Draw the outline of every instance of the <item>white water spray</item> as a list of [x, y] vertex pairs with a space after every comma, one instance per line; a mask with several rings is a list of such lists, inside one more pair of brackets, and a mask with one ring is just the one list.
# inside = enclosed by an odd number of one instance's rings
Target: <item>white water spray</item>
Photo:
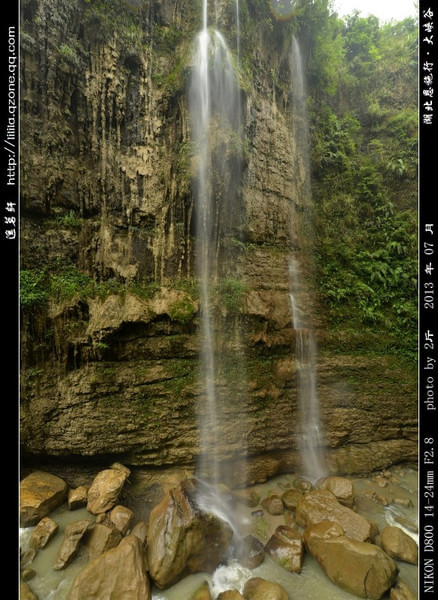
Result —
[[[327, 474], [327, 467], [323, 450], [323, 440], [317, 388], [317, 347], [312, 330], [308, 324], [308, 314], [309, 300], [301, 274], [300, 265], [296, 258], [292, 257], [289, 264], [290, 297], [292, 313], [292, 323], [296, 337], [297, 393], [300, 411], [298, 436], [303, 474], [313, 482]], [[301, 194], [305, 211], [309, 210], [311, 197], [310, 176], [309, 127], [306, 100], [305, 80], [301, 52], [297, 39], [293, 36], [291, 63], [293, 115], [293, 134], [300, 159], [299, 180], [301, 187]]]
[[215, 314], [214, 297], [224, 269], [221, 245], [228, 229], [233, 201], [233, 177], [227, 157], [230, 141], [235, 140], [240, 128], [240, 110], [239, 93], [231, 55], [224, 38], [218, 30], [208, 28], [208, 11], [207, 0], [203, 0], [202, 29], [197, 36], [189, 94], [189, 103], [193, 141], [196, 152], [196, 175], [195, 192], [197, 272], [200, 284], [200, 364], [203, 392], [198, 402], [198, 419], [200, 442], [199, 476], [212, 484], [202, 488], [211, 490], [198, 499], [201, 507], [223, 518], [227, 510], [220, 497], [214, 490], [214, 485], [227, 480], [217, 456], [224, 441], [219, 439], [221, 427], [221, 416], [218, 406], [220, 402], [216, 383], [218, 370], [218, 349], [221, 339]]

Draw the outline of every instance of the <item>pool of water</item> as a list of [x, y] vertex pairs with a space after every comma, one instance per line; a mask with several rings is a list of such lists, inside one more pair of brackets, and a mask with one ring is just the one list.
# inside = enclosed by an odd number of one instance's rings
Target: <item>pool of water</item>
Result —
[[[229, 589], [242, 590], [246, 581], [252, 577], [259, 576], [282, 585], [294, 599], [313, 600], [320, 598], [327, 600], [351, 600], [356, 597], [342, 590], [330, 581], [310, 554], [305, 554], [302, 572], [295, 575], [283, 569], [267, 556], [262, 564], [254, 570], [248, 570], [232, 560], [220, 566], [211, 575], [203, 573], [189, 576], [166, 591], [153, 590], [152, 600], [188, 600], [204, 581], [208, 581], [214, 599], [222, 591]], [[414, 527], [418, 524], [417, 471], [410, 469], [396, 470], [386, 479], [375, 477], [353, 479], [356, 497], [355, 507], [358, 512], [378, 525], [380, 530], [387, 525], [401, 526], [414, 540], [419, 541]], [[27, 583], [40, 600], [65, 600], [75, 577], [88, 561], [88, 553], [84, 548], [66, 569], [57, 572], [52, 569], [67, 523], [93, 517], [84, 509], [69, 512], [65, 505], [50, 515], [59, 524], [59, 530], [44, 550], [40, 551], [30, 566], [37, 574]], [[236, 507], [236, 516], [243, 536], [251, 533], [265, 543], [279, 525], [285, 523], [285, 516], [270, 516], [264, 510], [263, 515], [255, 517], [251, 513], [262, 507], [250, 508], [238, 503]], [[271, 493], [281, 494], [293, 484], [293, 475], [283, 475], [253, 488], [262, 498]], [[416, 566], [398, 561], [399, 577], [416, 593], [418, 584], [418, 570]], [[33, 528], [20, 529], [20, 545], [24, 551]], [[385, 506], [381, 498], [391, 501]]]

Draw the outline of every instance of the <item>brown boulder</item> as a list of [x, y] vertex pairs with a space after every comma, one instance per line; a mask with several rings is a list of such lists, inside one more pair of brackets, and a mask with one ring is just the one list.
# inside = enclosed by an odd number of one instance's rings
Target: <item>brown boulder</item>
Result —
[[109, 550], [116, 547], [120, 542], [122, 538], [122, 535], [119, 530], [112, 526], [104, 524], [95, 524], [87, 533], [85, 544], [88, 550], [90, 559], [94, 559]]
[[248, 580], [244, 586], [243, 593], [244, 600], [289, 600], [289, 596], [286, 590], [279, 584], [271, 582], [259, 577], [255, 577]]
[[361, 542], [339, 534], [339, 528], [333, 526], [332, 522], [311, 525], [305, 533], [306, 546], [319, 563], [326, 574], [333, 582], [346, 591], [362, 598], [380, 599], [394, 583], [397, 577], [398, 569], [395, 563], [382, 549], [375, 545], [367, 542]]
[[299, 500], [302, 498], [303, 494], [301, 491], [295, 489], [291, 489], [286, 491], [282, 494], [281, 498], [285, 507], [289, 510], [295, 511]]
[[334, 495], [340, 503], [346, 506], [352, 507], [354, 504], [355, 497], [353, 484], [351, 480], [343, 477], [332, 476], [330, 477], [326, 477], [318, 480], [315, 487], [320, 490], [328, 490], [334, 494]]
[[272, 516], [278, 515], [282, 515], [284, 511], [284, 505], [282, 500], [279, 495], [273, 494], [262, 500], [261, 504], [269, 514], [274, 515]]
[[110, 598], [114, 600], [151, 600], [151, 589], [145, 566], [144, 555], [141, 542], [136, 536], [129, 535], [121, 541], [117, 547], [106, 552], [92, 561], [77, 575], [67, 596], [67, 600], [81, 600], [94, 598], [98, 599]]
[[264, 551], [263, 544], [256, 538], [251, 535], [247, 535], [238, 546], [236, 553], [236, 558], [239, 564], [248, 569], [254, 569], [262, 563], [264, 559]]
[[34, 594], [28, 584], [24, 582], [20, 582], [20, 600], [38, 600], [38, 596]]
[[381, 532], [380, 539], [380, 543], [384, 551], [392, 558], [413, 564], [418, 564], [418, 547], [416, 542], [399, 527], [391, 526], [387, 526]]
[[30, 548], [43, 549], [47, 544], [51, 540], [58, 530], [58, 525], [55, 521], [48, 517], [44, 517], [36, 526], [31, 535], [28, 544]]
[[115, 465], [109, 469], [104, 470], [98, 473], [94, 479], [88, 493], [87, 510], [91, 513], [96, 515], [107, 511], [111, 509], [116, 505], [124, 484], [129, 474], [129, 470], [120, 465]]
[[265, 546], [265, 552], [270, 555], [273, 560], [290, 572], [297, 573], [301, 573], [304, 550], [303, 542], [300, 534], [292, 528], [285, 525], [278, 527]]
[[191, 597], [190, 600], [212, 600], [212, 596], [211, 595], [209, 586], [207, 582], [204, 582], [196, 591]]
[[202, 511], [197, 504], [197, 493], [201, 487], [200, 483], [193, 480], [186, 480], [177, 487], [167, 492], [162, 502], [151, 511], [149, 521], [147, 557], [149, 572], [158, 588], [163, 589], [172, 585], [188, 574], [199, 572], [213, 572], [228, 547], [232, 537], [232, 530], [228, 523], [211, 514]]
[[218, 595], [217, 600], [244, 600], [244, 597], [238, 591], [234, 590], [229, 590], [222, 592]]
[[68, 495], [67, 501], [69, 510], [75, 510], [86, 506], [87, 504], [88, 489], [84, 486], [80, 486], [69, 490]]
[[134, 519], [134, 514], [129, 508], [119, 505], [117, 505], [111, 510], [110, 515], [110, 520], [119, 531], [124, 535], [129, 531], [132, 523]]
[[375, 526], [362, 516], [345, 506], [341, 505], [333, 494], [327, 490], [316, 490], [306, 494], [298, 503], [295, 515], [296, 520], [299, 525], [304, 527], [325, 521], [333, 521], [339, 523], [344, 530], [346, 536], [350, 537], [358, 541], [365, 541], [374, 539], [376, 532]]
[[68, 488], [67, 484], [60, 478], [54, 475], [40, 471], [35, 471], [23, 479], [20, 483], [20, 527], [27, 527], [36, 525], [39, 521], [61, 505], [65, 500]]
[[397, 581], [394, 587], [390, 591], [390, 600], [415, 600], [418, 598], [405, 583], [401, 581]]
[[76, 555], [78, 551], [80, 542], [88, 528], [90, 521], [86, 520], [79, 520], [81, 521], [76, 521], [66, 526], [64, 537], [58, 552], [53, 569], [56, 570], [62, 570], [68, 566]]

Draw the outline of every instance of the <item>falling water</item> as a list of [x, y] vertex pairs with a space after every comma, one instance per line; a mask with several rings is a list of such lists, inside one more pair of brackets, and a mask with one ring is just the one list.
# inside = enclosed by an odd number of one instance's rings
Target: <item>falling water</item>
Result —
[[[322, 435], [317, 387], [317, 348], [313, 333], [307, 322], [309, 318], [308, 310], [310, 303], [300, 272], [300, 266], [296, 258], [292, 257], [289, 264], [290, 297], [292, 313], [292, 323], [296, 336], [297, 392], [300, 410], [299, 430], [298, 434], [303, 474], [313, 481], [327, 474], [327, 468], [322, 447]], [[304, 209], [304, 213], [308, 215], [311, 197], [310, 178], [309, 131], [306, 103], [305, 81], [301, 53], [297, 39], [293, 36], [291, 64], [293, 112], [293, 134], [300, 159], [298, 172]]]
[[[202, 16], [203, 27], [197, 37], [189, 95], [189, 103], [193, 140], [196, 152], [196, 182], [195, 186], [196, 238], [197, 271], [200, 283], [200, 364], [203, 393], [198, 404], [198, 417], [200, 441], [200, 458], [197, 470], [201, 477], [214, 484], [225, 481], [217, 455], [223, 442], [220, 438], [220, 417], [218, 410], [218, 392], [216, 383], [218, 370], [217, 349], [219, 345], [217, 323], [214, 317], [214, 292], [224, 271], [222, 245], [232, 216], [234, 200], [233, 194], [236, 187], [233, 182], [234, 173], [228, 158], [230, 141], [235, 140], [240, 124], [240, 110], [238, 90], [230, 52], [220, 31], [208, 28], [208, 0], [204, 0]], [[203, 500], [217, 513], [225, 512], [219, 500], [213, 492], [211, 497]]]

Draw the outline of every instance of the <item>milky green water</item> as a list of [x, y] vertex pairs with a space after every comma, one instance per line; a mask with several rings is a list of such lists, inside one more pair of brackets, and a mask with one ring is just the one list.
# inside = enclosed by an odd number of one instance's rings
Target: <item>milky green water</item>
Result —
[[[282, 585], [288, 592], [291, 599], [308, 600], [352, 600], [357, 597], [342, 590], [330, 581], [310, 554], [306, 553], [301, 574], [292, 574], [282, 568], [267, 557], [259, 567], [251, 571], [242, 567], [234, 562], [221, 566], [211, 575], [201, 573], [187, 577], [170, 589], [163, 591], [153, 590], [153, 600], [189, 600], [191, 596], [204, 581], [209, 581], [213, 599], [222, 591], [229, 589], [242, 590], [245, 583], [251, 577], [259, 576]], [[387, 525], [400, 524], [395, 520], [401, 518], [414, 524], [418, 523], [417, 474], [415, 470], [405, 470], [402, 476], [397, 475], [399, 482], [391, 482], [382, 489], [373, 479], [354, 479], [357, 511], [377, 524], [380, 530]], [[87, 552], [84, 548], [71, 564], [64, 571], [53, 571], [52, 566], [63, 538], [65, 527], [70, 522], [91, 517], [85, 509], [69, 511], [64, 506], [50, 516], [59, 524], [59, 531], [44, 550], [40, 551], [31, 566], [38, 574], [27, 583], [40, 600], [65, 600], [76, 574], [86, 565], [88, 558]], [[263, 517], [251, 517], [251, 512], [260, 509], [249, 508], [239, 504], [237, 510], [240, 519], [242, 535], [253, 532], [264, 544], [279, 524], [285, 524], [284, 516], [272, 517], [264, 513]], [[264, 498], [269, 492], [281, 493], [293, 482], [293, 477], [285, 475], [253, 488]], [[410, 588], [413, 592], [417, 592], [418, 578], [418, 570], [416, 566], [399, 561], [400, 577]], [[386, 507], [371, 498], [373, 493], [397, 499], [409, 499], [413, 505], [407, 507], [392, 503]], [[24, 550], [33, 528], [28, 528], [20, 531], [21, 546]], [[412, 531], [405, 529], [417, 541], [417, 536]]]

